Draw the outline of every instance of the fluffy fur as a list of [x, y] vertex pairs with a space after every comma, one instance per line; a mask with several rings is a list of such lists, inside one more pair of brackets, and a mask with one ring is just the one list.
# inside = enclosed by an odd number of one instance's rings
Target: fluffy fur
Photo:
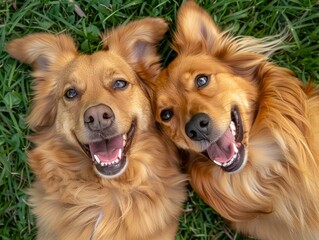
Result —
[[91, 55], [79, 54], [71, 36], [40, 33], [13, 40], [7, 46], [7, 50], [11, 56], [25, 63], [32, 65], [34, 80], [33, 84], [34, 96], [28, 123], [34, 133], [31, 139], [35, 146], [28, 154], [30, 167], [37, 177], [29, 191], [31, 204], [37, 219], [38, 239], [148, 239], [174, 239], [185, 196], [185, 175], [180, 173], [176, 149], [163, 138], [155, 126], [147, 89], [144, 83], [145, 79], [154, 80], [160, 71], [159, 57], [156, 53], [155, 45], [161, 40], [168, 27], [164, 20], [156, 18], [146, 18], [114, 29], [104, 36], [104, 49]]
[[268, 60], [269, 55], [278, 48], [281, 41], [269, 38], [257, 39], [250, 37], [234, 37], [218, 28], [209, 15], [193, 2], [188, 2], [180, 7], [177, 18], [177, 27], [173, 41], [173, 47], [178, 55], [161, 73], [157, 80], [155, 92], [156, 118], [165, 134], [181, 148], [187, 150], [190, 156], [187, 166], [192, 186], [207, 203], [231, 223], [236, 230], [258, 239], [297, 240], [318, 239], [319, 233], [319, 158], [318, 154], [319, 132], [319, 107], [318, 88], [311, 83], [306, 86], [294, 76], [290, 70], [278, 66]]

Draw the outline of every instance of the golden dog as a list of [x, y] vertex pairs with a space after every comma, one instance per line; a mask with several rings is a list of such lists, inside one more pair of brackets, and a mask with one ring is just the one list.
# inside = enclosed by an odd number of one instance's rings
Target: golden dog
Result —
[[319, 134], [319, 100], [318, 89], [310, 83], [306, 86], [293, 75], [291, 71], [268, 61], [269, 54], [278, 49], [281, 40], [272, 40], [268, 37], [259, 40], [251, 37], [232, 37], [229, 33], [221, 31], [206, 12], [193, 2], [188, 2], [180, 7], [177, 18], [177, 28], [173, 41], [173, 47], [178, 55], [161, 73], [156, 83], [155, 95], [156, 109], [156, 118], [165, 134], [181, 148], [189, 151], [190, 158], [187, 167], [193, 187], [205, 201], [225, 218], [230, 221], [236, 230], [259, 239], [306, 239], [319, 239], [319, 158], [318, 154]]
[[144, 83], [145, 79], [154, 80], [160, 71], [159, 57], [155, 46], [162, 38], [167, 29], [167, 25], [164, 20], [157, 18], [148, 18], [133, 22], [109, 32], [104, 38], [104, 49], [91, 55], [85, 55], [77, 52], [73, 39], [67, 35], [35, 34], [11, 41], [6, 49], [14, 58], [33, 66], [34, 86], [35, 94], [31, 111], [28, 117], [30, 128], [36, 133], [30, 138], [36, 147], [28, 153], [30, 167], [36, 176], [36, 180], [29, 192], [32, 206], [37, 219], [38, 239], [139, 239], [174, 239], [185, 196], [185, 176], [179, 172], [177, 151], [167, 143], [156, 129], [147, 90]]

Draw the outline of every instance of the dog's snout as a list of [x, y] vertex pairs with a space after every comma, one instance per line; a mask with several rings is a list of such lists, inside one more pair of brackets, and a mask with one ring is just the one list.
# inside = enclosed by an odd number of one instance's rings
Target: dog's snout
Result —
[[114, 119], [114, 114], [111, 108], [103, 104], [93, 106], [87, 109], [84, 114], [84, 120], [85, 124], [89, 127], [89, 129], [93, 131], [97, 131], [102, 130], [109, 127], [112, 123]]
[[207, 114], [203, 113], [199, 113], [195, 115], [194, 115], [186, 125], [185, 128], [186, 135], [192, 140], [197, 141], [203, 140], [207, 140], [209, 137], [211, 131], [212, 123], [210, 118]]

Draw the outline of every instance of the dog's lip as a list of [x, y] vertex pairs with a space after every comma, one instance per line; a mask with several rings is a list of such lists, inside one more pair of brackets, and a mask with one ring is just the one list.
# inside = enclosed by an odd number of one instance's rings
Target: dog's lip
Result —
[[229, 127], [223, 135], [216, 141], [210, 144], [206, 150], [202, 153], [206, 156], [225, 171], [228, 172], [234, 172], [240, 169], [244, 163], [246, 158], [245, 146], [242, 142], [243, 138], [243, 128], [240, 114], [237, 106], [234, 106], [231, 110], [231, 121]]
[[[134, 135], [137, 122], [133, 121], [129, 130], [127, 133], [118, 135], [109, 139], [103, 139], [89, 143], [82, 143], [77, 139], [78, 142], [82, 149], [86, 154], [88, 158], [92, 159], [95, 168], [99, 175], [108, 178], [112, 178], [120, 175], [125, 169], [128, 163], [127, 158], [127, 153], [131, 145]], [[107, 145], [109, 141], [117, 141], [122, 143], [118, 148], [111, 150], [114, 152], [111, 157], [109, 155], [106, 160], [105, 153], [97, 151], [95, 145], [103, 145], [103, 144]]]
[[235, 134], [233, 134], [235, 137], [235, 141], [238, 142], [242, 142], [243, 138], [243, 129], [242, 122], [241, 118], [240, 113], [237, 106], [234, 106], [231, 111], [231, 124], [234, 123], [234, 127], [236, 128], [232, 130], [235, 130]]

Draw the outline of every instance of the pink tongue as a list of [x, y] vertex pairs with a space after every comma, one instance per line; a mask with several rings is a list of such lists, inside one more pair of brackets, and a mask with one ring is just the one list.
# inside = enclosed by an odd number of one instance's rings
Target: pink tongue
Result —
[[90, 143], [89, 146], [92, 157], [93, 159], [95, 154], [98, 157], [101, 162], [110, 162], [116, 160], [119, 154], [121, 148], [123, 152], [123, 138], [121, 135], [108, 140], [104, 140], [100, 142], [98, 142]]
[[207, 149], [207, 152], [211, 160], [214, 160], [218, 162], [223, 163], [228, 162], [232, 158], [234, 154], [234, 150], [233, 143], [235, 143], [234, 137], [230, 130], [228, 129], [220, 138]]

